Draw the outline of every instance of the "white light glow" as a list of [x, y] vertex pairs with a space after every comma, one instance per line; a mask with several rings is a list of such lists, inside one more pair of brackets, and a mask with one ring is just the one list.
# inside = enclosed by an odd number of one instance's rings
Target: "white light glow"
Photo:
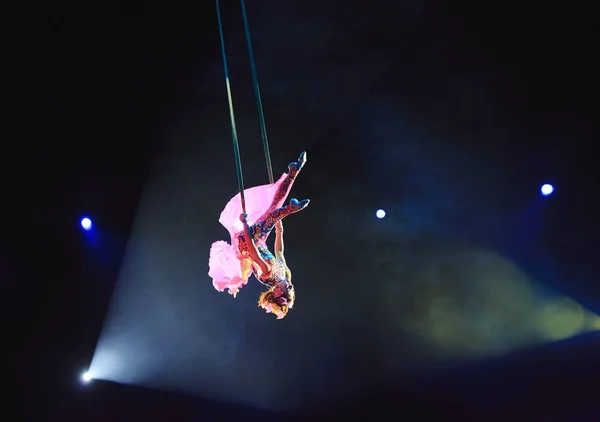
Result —
[[84, 230], [90, 230], [92, 226], [92, 221], [88, 218], [86, 217], [81, 220], [81, 225]]
[[550, 195], [554, 190], [553, 186], [550, 184], [544, 184], [541, 188], [541, 193], [545, 196]]

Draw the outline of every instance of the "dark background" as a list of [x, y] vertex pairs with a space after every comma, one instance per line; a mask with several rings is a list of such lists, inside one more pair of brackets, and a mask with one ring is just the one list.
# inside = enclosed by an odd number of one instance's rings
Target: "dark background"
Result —
[[[217, 222], [219, 210], [237, 189], [214, 3], [172, 6], [137, 3], [81, 4], [58, 3], [14, 12], [6, 52], [6, 94], [11, 117], [3, 143], [5, 199], [9, 212], [1, 267], [9, 332], [15, 339], [16, 365], [11, 365], [16, 395], [27, 420], [180, 420], [282, 417], [305, 420], [316, 415], [379, 417], [394, 415], [397, 420], [598, 420], [595, 397], [600, 340], [595, 332], [553, 343], [533, 334], [529, 306], [510, 307], [528, 282], [538, 303], [551, 295], [571, 297], [589, 311], [600, 313], [600, 295], [596, 274], [597, 202], [595, 74], [591, 11], [576, 5], [538, 3], [398, 2], [308, 1], [247, 3], [276, 176], [304, 149], [310, 160], [292, 195], [313, 200], [309, 208], [286, 222], [286, 248], [298, 289], [297, 307], [284, 321], [277, 321], [254, 306], [259, 287], [250, 283], [235, 301], [214, 291], [205, 270], [210, 243], [227, 235]], [[246, 186], [267, 182], [238, 2], [223, 2], [227, 44]], [[460, 322], [494, 316], [492, 334], [480, 335], [477, 326], [458, 334], [452, 350], [406, 327], [434, 308], [435, 298], [451, 298], [460, 307]], [[110, 344], [116, 329], [128, 348], [129, 371], [121, 379], [147, 388], [98, 381], [82, 388], [77, 378], [103, 344]], [[502, 271], [516, 274], [511, 285], [491, 292], [502, 299], [495, 313], [478, 304], [477, 281]], [[82, 234], [77, 223], [84, 213], [93, 217], [96, 229]], [[538, 188], [550, 180], [558, 190], [551, 198], [539, 198]], [[389, 213], [385, 221], [372, 218], [380, 206]], [[480, 260], [493, 261], [484, 272]]]

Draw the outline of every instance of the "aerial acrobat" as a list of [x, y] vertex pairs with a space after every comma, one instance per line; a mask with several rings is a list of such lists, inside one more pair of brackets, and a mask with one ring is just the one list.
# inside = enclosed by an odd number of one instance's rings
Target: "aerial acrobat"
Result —
[[[286, 263], [284, 256], [282, 219], [307, 207], [310, 200], [298, 201], [293, 197], [287, 205], [283, 205], [297, 176], [306, 162], [306, 152], [301, 153], [298, 160], [288, 164], [288, 171], [274, 182], [265, 124], [244, 1], [240, 1], [241, 5], [262, 135], [270, 184], [244, 189], [242, 170], [226, 55], [219, 0], [216, 0], [216, 6], [231, 124], [238, 181], [239, 193], [229, 201], [221, 213], [219, 221], [229, 232], [231, 239], [231, 244], [223, 240], [214, 242], [211, 247], [209, 261], [209, 275], [213, 280], [213, 285], [220, 293], [226, 289], [235, 297], [239, 291], [248, 281], [249, 276], [253, 273], [258, 280], [269, 288], [259, 296], [258, 304], [269, 313], [275, 314], [278, 320], [284, 318], [295, 303], [295, 289], [291, 282], [291, 273]], [[275, 254], [271, 253], [266, 245], [266, 240], [274, 227], [276, 231]]]
[[[214, 242], [211, 247], [209, 262], [209, 274], [212, 278], [215, 289], [221, 292], [226, 289], [235, 297], [241, 288], [246, 284], [251, 273], [269, 289], [260, 295], [258, 303], [266, 312], [275, 314], [278, 320], [284, 318], [295, 303], [295, 291], [291, 279], [291, 273], [284, 258], [283, 231], [282, 219], [307, 207], [309, 203], [308, 199], [298, 201], [293, 197], [287, 205], [283, 205], [297, 176], [307, 161], [304, 151], [296, 161], [289, 164], [287, 173], [283, 173], [279, 180], [273, 184], [254, 187], [245, 191], [246, 213], [242, 211], [242, 201], [239, 193], [228, 202], [221, 214], [219, 221], [231, 234], [231, 244], [222, 240]], [[271, 253], [266, 244], [266, 239], [274, 227], [276, 231], [275, 254]]]

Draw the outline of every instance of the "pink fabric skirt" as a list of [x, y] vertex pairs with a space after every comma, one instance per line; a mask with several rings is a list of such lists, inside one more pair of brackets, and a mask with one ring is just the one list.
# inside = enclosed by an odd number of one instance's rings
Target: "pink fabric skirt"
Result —
[[[227, 204], [221, 213], [219, 221], [229, 232], [231, 243], [221, 240], [214, 242], [211, 247], [210, 251], [208, 275], [212, 278], [214, 288], [221, 293], [226, 289], [235, 297], [241, 287], [247, 284], [249, 277], [243, 278], [241, 263], [242, 256], [239, 252], [237, 238], [243, 229], [243, 225], [239, 218], [242, 212], [240, 195], [238, 192]], [[279, 180], [272, 184], [258, 186], [245, 190], [246, 208], [249, 226], [253, 224], [266, 213], [283, 205], [285, 197], [281, 199], [280, 203], [275, 204], [270, 208], [276, 192], [288, 174], [283, 173]], [[263, 239], [260, 243], [264, 243], [267, 239]]]

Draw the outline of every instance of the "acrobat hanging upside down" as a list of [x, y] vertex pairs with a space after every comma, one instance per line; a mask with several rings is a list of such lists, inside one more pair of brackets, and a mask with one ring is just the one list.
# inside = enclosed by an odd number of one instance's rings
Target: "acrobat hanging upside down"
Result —
[[[289, 215], [300, 211], [308, 206], [309, 200], [298, 201], [293, 197], [287, 205], [283, 205], [297, 176], [307, 161], [304, 151], [296, 161], [289, 164], [287, 173], [283, 173], [279, 180], [272, 184], [254, 187], [244, 191], [246, 203], [246, 213], [242, 212], [240, 193], [232, 198], [221, 213], [219, 221], [229, 232], [231, 237], [231, 244], [221, 240], [213, 243], [210, 250], [209, 275], [213, 280], [213, 285], [220, 293], [226, 289], [235, 297], [241, 287], [246, 284], [251, 273], [269, 289], [260, 295], [258, 303], [266, 312], [275, 314], [278, 320], [284, 318], [295, 303], [295, 291], [291, 281], [291, 273], [284, 258], [283, 230], [282, 219]], [[265, 241], [274, 227], [276, 231], [275, 256], [270, 252]]]

